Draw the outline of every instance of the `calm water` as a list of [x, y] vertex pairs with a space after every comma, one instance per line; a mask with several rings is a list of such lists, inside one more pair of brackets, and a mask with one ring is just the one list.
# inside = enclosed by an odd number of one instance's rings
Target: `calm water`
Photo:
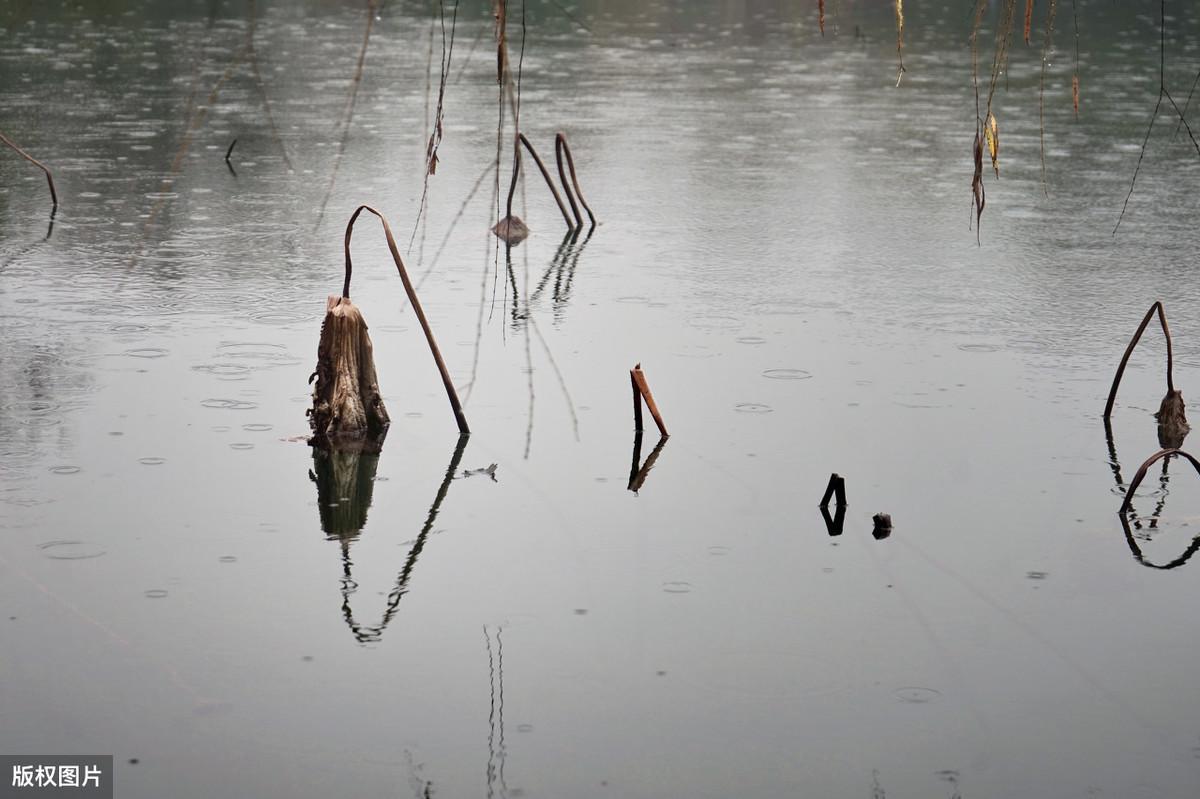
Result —
[[[1100, 418], [1113, 368], [1146, 307], [1163, 299], [1174, 331], [1177, 383], [1189, 398], [1200, 384], [1200, 289], [1194, 281], [1200, 162], [1162, 116], [1118, 236], [1112, 235], [1157, 91], [1157, 19], [1106, 3], [1081, 7], [1082, 117], [1071, 120], [1069, 10], [1063, 10], [1046, 95], [1048, 199], [1039, 187], [1037, 49], [1014, 43], [1012, 69], [995, 102], [1001, 133], [1001, 180], [988, 177], [981, 247], [969, 227], [973, 108], [966, 8], [908, 8], [905, 78], [897, 90], [889, 5], [845, 2], [821, 39], [814, 4], [572, 5], [581, 29], [551, 4], [531, 4], [522, 74], [521, 127], [546, 156], [564, 129], [600, 227], [572, 243], [543, 187], [531, 179], [517, 203], [534, 234], [506, 259], [493, 240], [497, 97], [490, 15], [473, 4], [459, 16], [438, 168], [414, 236], [441, 39], [428, 17], [389, 3], [374, 24], [348, 137], [340, 126], [366, 20], [357, 3], [258, 4], [253, 54], [279, 136], [274, 135], [249, 58], [221, 77], [248, 37], [247, 8], [202, 2], [183, 12], [128, 2], [63, 13], [0, 0], [0, 128], [54, 168], [62, 204], [50, 231], [43, 176], [5, 150], [0, 168], [0, 754], [115, 754], [119, 796], [572, 797], [1192, 797], [1200, 786], [1199, 565], [1177, 561], [1200, 531], [1200, 488], [1182, 461], [1146, 479], [1128, 541], [1117, 513], [1125, 481], [1158, 446], [1152, 414], [1162, 393], [1163, 340], [1153, 329], [1130, 363], [1108, 445]], [[340, 291], [342, 225], [364, 201], [389, 215], [407, 255], [475, 433], [460, 445], [439, 381], [373, 218], [358, 225], [354, 295], [370, 326], [393, 425], [381, 456], [328, 462], [301, 442], [325, 295]], [[637, 493], [627, 490], [635, 449], [627, 371], [640, 361], [672, 432]], [[1197, 66], [1196, 18], [1173, 20], [1169, 83], [1182, 99]], [[831, 538], [816, 505], [831, 471], [847, 478], [845, 533]], [[894, 535], [874, 540], [870, 515], [892, 513]], [[187, 118], [218, 92], [189, 138]]]

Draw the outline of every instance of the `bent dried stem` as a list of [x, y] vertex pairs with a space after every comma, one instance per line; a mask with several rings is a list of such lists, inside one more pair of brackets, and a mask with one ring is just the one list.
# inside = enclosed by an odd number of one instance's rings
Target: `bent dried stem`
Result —
[[[574, 229], [571, 219], [548, 170], [531, 143], [523, 133], [518, 133], [518, 142], [525, 147], [534, 160], [552, 194], [557, 205], [569, 229]], [[516, 173], [515, 171], [510, 189], [508, 204], [508, 212], [511, 217], [511, 205], [516, 186]], [[570, 191], [567, 190], [568, 199], [571, 198]], [[574, 209], [574, 202], [572, 198], [572, 207]]]
[[574, 190], [574, 194], [578, 195], [579, 201], [587, 212], [593, 228], [597, 223], [595, 217], [583, 196], [577, 177], [573, 157], [564, 133], [560, 132], [556, 135], [556, 157], [559, 174], [576, 220], [576, 229], [582, 228], [582, 220], [563, 171], [563, 156], [565, 155]]
[[366, 205], [361, 205], [352, 214], [346, 228], [344, 243], [345, 257], [345, 276], [342, 296], [349, 299], [352, 268], [350, 249], [351, 239], [354, 225], [361, 212], [365, 210], [376, 216], [382, 223], [388, 247], [403, 283], [405, 291], [424, 333], [448, 396], [460, 434], [468, 434], [470, 430], [455, 388], [436, 342], [432, 331], [404, 264], [388, 221], [378, 210]]
[[32, 164], [43, 171], [47, 179], [53, 205], [52, 209], [52, 213], [57, 210], [58, 204], [57, 194], [51, 172], [45, 165], [30, 155], [2, 133], [0, 133], [0, 141], [12, 149], [19, 155]]
[[1106, 421], [1110, 418], [1117, 391], [1129, 358], [1155, 313], [1157, 313], [1167, 346], [1167, 386], [1168, 396], [1175, 392], [1173, 381], [1173, 355], [1172, 342], [1163, 307], [1161, 301], [1156, 301], [1147, 312], [1132, 338], [1122, 358], [1112, 383], [1103, 416]]

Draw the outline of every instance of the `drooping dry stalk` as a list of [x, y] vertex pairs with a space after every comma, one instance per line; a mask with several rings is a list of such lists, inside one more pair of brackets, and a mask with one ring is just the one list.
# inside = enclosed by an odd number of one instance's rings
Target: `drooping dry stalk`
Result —
[[1115, 236], [1120, 224], [1123, 219], [1136, 184], [1136, 180], [1143, 160], [1154, 123], [1164, 98], [1169, 102], [1187, 133], [1199, 157], [1200, 155], [1200, 145], [1188, 124], [1184, 113], [1176, 103], [1167, 88], [1165, 76], [1165, 0], [1160, 0], [1160, 82], [1157, 100], [1139, 155], [1129, 190], [1125, 199], [1123, 206], [1112, 235]]
[[825, 0], [818, 0], [818, 19], [821, 36], [824, 37], [825, 29]]
[[53, 205], [52, 209], [52, 213], [57, 210], [58, 202], [55, 186], [51, 172], [43, 163], [34, 158], [2, 133], [0, 133], [0, 142], [6, 145], [27, 161], [43, 171], [47, 179]]
[[451, 66], [456, 28], [458, 1], [455, 2], [449, 39], [447, 43], [445, 21], [444, 4], [439, 0], [442, 40], [442, 49], [438, 95], [433, 126], [426, 149], [423, 185], [417, 216], [408, 247], [410, 254], [418, 227], [425, 213], [428, 194], [429, 178], [435, 174], [439, 162], [437, 152], [443, 137], [444, 102], [447, 83]]
[[565, 156], [574, 190], [574, 194], [578, 195], [579, 201], [587, 211], [592, 227], [597, 224], [594, 214], [584, 198], [577, 177], [573, 157], [564, 133], [560, 132], [556, 136], [556, 158], [560, 179], [569, 198], [576, 222], [576, 229], [582, 228], [582, 220], [563, 171], [563, 157]]
[[367, 211], [379, 218], [383, 226], [388, 247], [403, 283], [405, 291], [424, 333], [438, 369], [454, 414], [460, 434], [466, 434], [470, 432], [460, 401], [429, 324], [418, 298], [400, 254], [389, 223], [379, 211], [367, 205], [361, 205], [353, 213], [347, 225], [344, 244], [345, 252], [345, 276], [342, 296], [349, 299], [352, 268], [350, 249], [351, 238], [355, 222], [363, 210]]
[[[1049, 0], [1046, 18], [1046, 29], [1042, 54], [1039, 84], [1039, 144], [1042, 188], [1046, 197], [1049, 198], [1045, 154], [1045, 116], [1044, 112], [1045, 80], [1050, 53], [1053, 45], [1053, 35], [1057, 0]], [[1027, 10], [1027, 14], [1032, 14], [1032, 0]], [[1026, 39], [1028, 44], [1028, 28]]]
[[[553, 180], [545, 165], [531, 143], [523, 133], [518, 134], [519, 141], [531, 155], [551, 192], [568, 228], [573, 228], [574, 226], [558, 191], [554, 184]], [[510, 197], [509, 202], [511, 208], [511, 192], [515, 190], [516, 182], [510, 188]], [[566, 189], [568, 198], [571, 199], [570, 190]], [[574, 202], [572, 198], [572, 208], [574, 208]]]
[[1182, 456], [1190, 462], [1200, 474], [1200, 462], [1190, 454], [1178, 448], [1164, 448], [1147, 459], [1139, 468], [1129, 486], [1118, 513], [1124, 513], [1131, 508], [1132, 499], [1137, 489], [1144, 478], [1150, 466], [1162, 459], [1172, 455]]
[[1133, 351], [1152, 318], [1157, 314], [1167, 344], [1167, 367], [1166, 378], [1168, 397], [1176, 391], [1173, 382], [1173, 355], [1172, 340], [1165, 316], [1165, 312], [1161, 301], [1156, 301], [1147, 312], [1134, 334], [1123, 355], [1112, 383], [1103, 415], [1104, 420], [1108, 420], [1111, 415], [1118, 388], [1128, 361]]
[[897, 41], [897, 51], [899, 63], [896, 85], [898, 87], [905, 71], [903, 56], [903, 44], [904, 20], [902, 0], [894, 0], [896, 21]]
[[1034, 4], [1034, 0], [1026, 0], [1026, 4], [1024, 20], [1024, 41], [1027, 46], [1030, 45], [1031, 32]]
[[1072, 84], [1072, 90], [1073, 108], [1076, 120], [1079, 114], [1080, 100], [1079, 57], [1079, 37], [1078, 20], [1076, 0], [1072, 0], [1072, 10], [1074, 30], [1074, 54]]
[[341, 132], [328, 185], [321, 204], [314, 230], [320, 227], [329, 200], [333, 192], [337, 176], [348, 138], [358, 91], [362, 80], [366, 55], [377, 7], [377, 0], [367, 0], [367, 18], [362, 42], [357, 60], [340, 126]]
[[253, 0], [250, 2], [250, 13], [251, 21], [248, 35], [249, 47], [248, 59], [250, 64], [253, 80], [261, 98], [273, 140], [279, 148], [285, 164], [289, 172], [295, 172], [294, 168], [279, 132], [273, 114], [270, 102], [259, 67], [254, 40], [257, 22], [257, 16]]
[[636, 389], [635, 404], [635, 429], [642, 430], [642, 419], [641, 408], [638, 397], [645, 402], [647, 408], [650, 412], [660, 432], [661, 436], [665, 437], [669, 435], [657, 406], [651, 393], [646, 379], [639, 362], [630, 372], [633, 384]]

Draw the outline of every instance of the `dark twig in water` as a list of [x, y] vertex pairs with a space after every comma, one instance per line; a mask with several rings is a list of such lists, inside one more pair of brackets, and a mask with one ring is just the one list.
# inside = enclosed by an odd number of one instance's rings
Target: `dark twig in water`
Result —
[[1111, 415], [1119, 385], [1130, 356], [1138, 343], [1143, 333], [1156, 313], [1165, 337], [1167, 348], [1167, 372], [1166, 377], [1168, 396], [1175, 392], [1173, 381], [1173, 356], [1172, 341], [1163, 306], [1160, 301], [1156, 301], [1147, 312], [1130, 341], [1123, 355], [1112, 383], [1104, 411], [1103, 418], [1107, 421]]
[[230, 160], [233, 151], [239, 139], [234, 138], [228, 148], [224, 158], [225, 163], [230, 170], [236, 176], [234, 169]]
[[57, 210], [58, 202], [56, 190], [52, 175], [49, 169], [41, 162], [34, 158], [2, 133], [0, 133], [0, 141], [12, 149], [23, 158], [44, 172], [47, 179], [53, 205], [52, 209], [52, 213]]
[[458, 396], [432, 332], [400, 254], [388, 221], [380, 212], [369, 206], [362, 205], [355, 210], [347, 224], [344, 243], [345, 255], [345, 276], [342, 296], [349, 299], [352, 268], [350, 245], [354, 224], [363, 210], [367, 211], [379, 218], [383, 226], [388, 247], [403, 283], [405, 291], [424, 333], [436, 364], [453, 410], [458, 428], [461, 434], [468, 434], [470, 431]]

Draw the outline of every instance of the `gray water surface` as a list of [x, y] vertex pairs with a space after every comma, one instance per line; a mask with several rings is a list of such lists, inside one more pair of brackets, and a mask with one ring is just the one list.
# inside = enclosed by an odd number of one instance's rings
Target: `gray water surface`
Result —
[[[1147, 308], [1161, 298], [1173, 328], [1177, 384], [1188, 398], [1200, 380], [1200, 288], [1193, 282], [1200, 160], [1170, 116], [1160, 116], [1120, 231], [1112, 235], [1156, 98], [1158, 27], [1153, 11], [1080, 3], [1082, 115], [1071, 113], [1072, 20], [1063, 3], [1045, 91], [1047, 197], [1038, 152], [1039, 49], [1017, 42], [994, 107], [1001, 129], [1001, 179], [988, 169], [980, 245], [969, 225], [974, 115], [968, 9], [908, 7], [904, 80], [897, 89], [891, 4], [842, 2], [819, 35], [814, 4], [573, 4], [574, 23], [554, 4], [530, 4], [522, 72], [521, 127], [546, 158], [564, 130], [599, 227], [572, 240], [533, 170], [515, 205], [534, 233], [507, 255], [494, 241], [497, 96], [491, 14], [473, 5], [459, 9], [440, 157], [419, 225], [423, 159], [437, 94], [441, 33], [427, 13], [389, 3], [375, 20], [347, 137], [340, 126], [366, 22], [359, 3], [258, 4], [253, 51], [277, 135], [246, 57], [221, 79], [250, 30], [242, 4], [107, 4], [75, 12], [0, 2], [0, 129], [54, 168], [61, 205], [51, 224], [44, 176], [6, 150], [0, 165], [0, 754], [115, 754], [117, 796], [1192, 797], [1200, 785], [1199, 566], [1186, 560], [1200, 531], [1200, 489], [1183, 460], [1154, 468], [1140, 490], [1128, 539], [1116, 510], [1136, 467], [1154, 451], [1165, 346], [1153, 327], [1129, 364], [1108, 443], [1100, 415], [1121, 351]], [[392, 426], [381, 455], [329, 461], [302, 441], [325, 297], [341, 291], [343, 224], [360, 202], [391, 219], [474, 431], [461, 443], [436, 372], [373, 217], [356, 226], [354, 297], [368, 321]], [[627, 370], [641, 362], [672, 435], [659, 449], [651, 426], [636, 454]], [[1185, 98], [1200, 41], [1194, 8], [1171, 20], [1170, 86]], [[847, 478], [845, 532], [831, 537], [816, 504], [832, 471]], [[871, 536], [875, 512], [893, 514], [892, 536]], [[980, 60], [990, 63], [995, 12], [986, 19]], [[630, 492], [631, 470], [655, 452], [653, 467]]]

